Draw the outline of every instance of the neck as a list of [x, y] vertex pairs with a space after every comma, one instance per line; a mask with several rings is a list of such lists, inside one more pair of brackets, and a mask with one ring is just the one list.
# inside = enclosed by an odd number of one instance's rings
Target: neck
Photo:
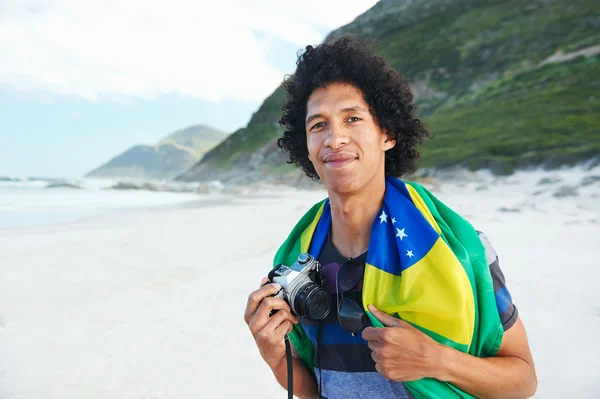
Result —
[[385, 192], [385, 179], [379, 179], [368, 187], [365, 187], [358, 192], [348, 194], [331, 192], [329, 194], [332, 216], [332, 241], [339, 253], [348, 258], [354, 258], [362, 254], [368, 249], [372, 225], [380, 210]]

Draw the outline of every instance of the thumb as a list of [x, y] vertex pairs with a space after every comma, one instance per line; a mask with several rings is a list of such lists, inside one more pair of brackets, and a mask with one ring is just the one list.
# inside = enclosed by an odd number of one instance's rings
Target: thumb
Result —
[[267, 277], [263, 277], [260, 284], [260, 287], [262, 287], [266, 284], [270, 282], [270, 281]]
[[402, 326], [402, 320], [394, 317], [386, 313], [379, 310], [373, 305], [368, 305], [369, 310], [384, 326], [389, 327], [398, 327]]

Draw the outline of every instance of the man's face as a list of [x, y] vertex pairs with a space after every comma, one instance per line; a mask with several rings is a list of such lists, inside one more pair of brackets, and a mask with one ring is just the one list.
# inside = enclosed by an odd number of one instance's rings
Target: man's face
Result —
[[355, 192], [367, 187], [378, 179], [384, 179], [385, 151], [396, 145], [378, 125], [372, 115], [360, 89], [347, 83], [330, 83], [324, 88], [316, 88], [309, 98], [307, 104], [307, 117], [305, 123], [308, 153], [317, 173], [328, 189], [340, 193], [348, 193]]

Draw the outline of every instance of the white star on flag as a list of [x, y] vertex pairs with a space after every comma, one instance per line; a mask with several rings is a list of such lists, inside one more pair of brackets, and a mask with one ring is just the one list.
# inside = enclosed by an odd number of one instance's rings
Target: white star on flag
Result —
[[392, 218], [392, 223], [395, 224], [396, 223], [396, 219], [394, 218]]
[[384, 210], [383, 210], [381, 215], [379, 216], [380, 220], [380, 224], [384, 222], [387, 223], [387, 215]]
[[406, 255], [410, 258], [411, 258], [415, 255], [412, 253], [412, 250], [408, 250]]
[[408, 237], [408, 236], [405, 232], [405, 228], [401, 229], [401, 230], [397, 228], [397, 232], [396, 237], [399, 237], [401, 241], [402, 241], [404, 237]]

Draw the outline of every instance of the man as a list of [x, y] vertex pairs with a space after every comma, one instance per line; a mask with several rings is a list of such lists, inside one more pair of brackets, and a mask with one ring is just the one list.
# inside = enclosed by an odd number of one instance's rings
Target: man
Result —
[[497, 257], [487, 238], [421, 187], [392, 178], [415, 172], [419, 153], [416, 148], [430, 135], [417, 117], [407, 80], [384, 60], [374, 55], [366, 44], [348, 37], [314, 48], [309, 45], [299, 59], [296, 73], [284, 82], [288, 97], [280, 123], [287, 128], [278, 145], [289, 153], [290, 161], [303, 168], [307, 176], [324, 181], [329, 199], [314, 206], [299, 223], [276, 255], [276, 263], [291, 262], [299, 252], [309, 252], [323, 264], [324, 284], [332, 296], [332, 310], [323, 322], [295, 317], [284, 300], [271, 297], [280, 287], [263, 279], [260, 288], [249, 295], [245, 317], [262, 357], [284, 389], [288, 382], [284, 338], [287, 333], [295, 349], [293, 362], [294, 394], [301, 398], [325, 397], [330, 398], [457, 398], [473, 396], [483, 398], [526, 398], [536, 393], [537, 380], [525, 330], [504, 284]]

